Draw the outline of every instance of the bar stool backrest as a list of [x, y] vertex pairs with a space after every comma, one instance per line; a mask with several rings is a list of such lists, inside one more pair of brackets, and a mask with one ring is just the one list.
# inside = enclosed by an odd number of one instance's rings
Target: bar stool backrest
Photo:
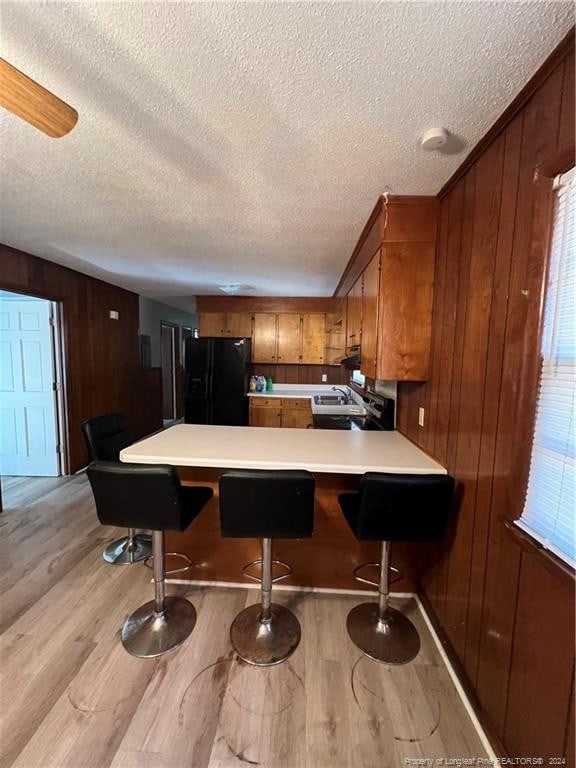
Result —
[[223, 537], [252, 538], [305, 538], [313, 535], [315, 481], [314, 477], [310, 472], [298, 470], [234, 470], [225, 472], [220, 476], [220, 510], [221, 530]]
[[454, 488], [454, 481], [452, 477], [438, 474], [424, 475], [381, 473], [369, 472], [363, 476], [360, 489], [360, 505], [356, 533], [359, 538], [373, 539], [383, 541], [441, 541], [446, 531]]
[[128, 431], [123, 415], [119, 413], [109, 413], [89, 419], [82, 424], [83, 431], [89, 456], [91, 461], [101, 460], [106, 461], [119, 461], [119, 454], [121, 450], [131, 445], [133, 441]]
[[104, 525], [111, 525], [130, 528], [140, 528], [160, 531], [171, 530], [180, 531], [185, 523], [185, 511], [183, 507], [179, 477], [174, 467], [162, 465], [134, 464], [124, 464], [117, 462], [96, 461], [89, 465], [87, 473], [93, 491], [99, 521]]

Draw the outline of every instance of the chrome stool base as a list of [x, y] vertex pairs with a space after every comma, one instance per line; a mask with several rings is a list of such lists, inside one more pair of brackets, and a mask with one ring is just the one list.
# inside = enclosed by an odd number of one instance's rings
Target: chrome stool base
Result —
[[130, 565], [141, 561], [151, 556], [152, 550], [150, 538], [146, 535], [137, 534], [132, 538], [132, 546], [130, 546], [130, 537], [123, 537], [107, 545], [103, 552], [103, 558], [109, 565]]
[[377, 603], [363, 603], [352, 609], [347, 618], [347, 629], [351, 640], [361, 651], [372, 659], [394, 665], [404, 664], [410, 662], [418, 655], [420, 648], [420, 639], [417, 631], [412, 622], [399, 611], [388, 606], [379, 617], [379, 607]]
[[250, 664], [258, 666], [269, 666], [281, 663], [295, 651], [299, 644], [301, 636], [300, 624], [292, 612], [280, 605], [272, 603], [270, 607], [271, 617], [266, 621], [261, 621], [262, 606], [258, 604], [250, 606], [237, 615], [231, 627], [230, 638], [234, 649], [240, 658]]
[[177, 648], [186, 640], [194, 628], [196, 621], [196, 611], [193, 605], [186, 599], [179, 597], [164, 597], [164, 611], [158, 613], [156, 601], [149, 601], [141, 606], [127, 618], [122, 628], [121, 637], [123, 645], [127, 652], [136, 657], [149, 658], [159, 656]]

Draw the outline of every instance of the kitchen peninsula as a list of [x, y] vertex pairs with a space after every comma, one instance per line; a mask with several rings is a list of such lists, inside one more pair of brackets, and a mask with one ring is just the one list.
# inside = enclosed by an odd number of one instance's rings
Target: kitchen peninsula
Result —
[[[259, 556], [259, 542], [255, 540], [233, 540], [220, 538], [218, 512], [218, 476], [223, 469], [308, 469], [316, 476], [316, 516], [314, 538], [302, 541], [284, 540], [275, 542], [275, 556], [291, 564], [294, 573], [285, 583], [316, 587], [359, 588], [351, 572], [360, 563], [377, 559], [378, 543], [356, 541], [343, 518], [337, 501], [338, 493], [357, 489], [362, 474], [372, 471], [417, 474], [445, 474], [446, 470], [397, 431], [374, 432], [219, 426], [180, 424], [158, 433], [123, 450], [120, 455], [121, 461], [130, 463], [167, 464], [177, 467], [183, 482], [190, 484], [212, 485], [216, 496], [186, 533], [167, 533], [167, 550], [185, 553], [195, 563], [190, 571], [179, 576], [191, 580], [242, 582], [242, 566]], [[395, 585], [397, 591], [413, 591], [414, 577], [428, 568], [433, 553], [427, 545], [398, 544], [394, 548], [394, 564], [404, 572], [404, 579]]]

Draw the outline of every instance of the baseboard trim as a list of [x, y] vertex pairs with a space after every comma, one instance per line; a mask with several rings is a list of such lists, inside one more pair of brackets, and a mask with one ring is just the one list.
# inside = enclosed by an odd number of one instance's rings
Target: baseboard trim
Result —
[[[368, 596], [374, 596], [374, 590], [333, 588], [275, 584], [273, 588], [276, 591], [299, 592], [353, 596], [355, 595]], [[199, 587], [221, 587], [241, 589], [247, 589], [260, 590], [260, 584], [252, 582], [243, 583], [239, 582], [174, 579], [166, 578], [166, 584], [185, 585]], [[407, 592], [391, 592], [390, 595], [397, 598], [416, 598], [415, 593]]]
[[433, 623], [418, 593], [413, 595], [418, 605], [421, 614], [432, 636], [438, 651], [443, 660], [458, 694], [491, 761], [493, 765], [497, 765], [499, 760], [491, 742], [476, 713], [476, 711], [461, 682], [455, 668], [444, 647]]

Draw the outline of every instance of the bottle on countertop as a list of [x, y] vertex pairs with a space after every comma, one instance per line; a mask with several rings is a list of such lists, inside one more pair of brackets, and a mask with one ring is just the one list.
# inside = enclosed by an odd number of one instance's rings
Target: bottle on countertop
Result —
[[256, 379], [256, 391], [259, 392], [263, 392], [265, 388], [265, 380], [263, 376], [257, 376]]
[[250, 378], [249, 383], [249, 390], [250, 392], [254, 392], [258, 389], [257, 388], [256, 376], [252, 375]]
[[273, 390], [273, 382], [271, 377], [268, 377], [266, 380], [266, 392], [272, 392]]

